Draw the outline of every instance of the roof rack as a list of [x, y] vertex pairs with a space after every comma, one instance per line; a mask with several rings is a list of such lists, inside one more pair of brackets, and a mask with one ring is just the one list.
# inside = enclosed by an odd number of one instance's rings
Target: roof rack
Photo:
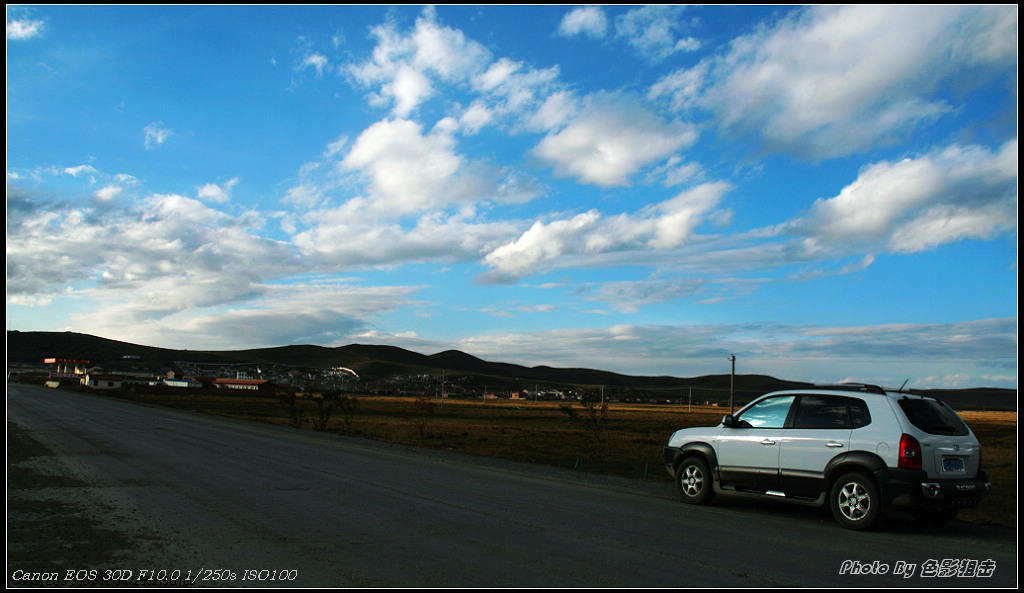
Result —
[[856, 383], [848, 382], [850, 383], [828, 384], [817, 384], [812, 387], [815, 389], [826, 389], [875, 393], [885, 395], [886, 391], [881, 387], [877, 385], [862, 383]]

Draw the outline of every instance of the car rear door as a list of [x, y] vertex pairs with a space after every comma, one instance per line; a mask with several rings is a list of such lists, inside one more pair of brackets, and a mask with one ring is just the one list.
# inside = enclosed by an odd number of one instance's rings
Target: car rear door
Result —
[[[851, 415], [860, 418], [868, 411], [862, 400], [835, 395], [810, 393], [800, 395], [796, 403], [792, 421], [781, 439], [780, 448], [780, 488], [788, 496], [815, 498], [822, 492], [825, 468], [832, 458], [849, 450], [852, 431]], [[854, 409], [852, 415], [850, 409], [851, 401]]]

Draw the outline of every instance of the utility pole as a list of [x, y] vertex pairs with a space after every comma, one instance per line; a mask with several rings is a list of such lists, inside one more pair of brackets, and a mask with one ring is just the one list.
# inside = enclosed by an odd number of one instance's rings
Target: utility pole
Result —
[[734, 410], [735, 374], [735, 362], [736, 358], [735, 355], [731, 355], [729, 360], [731, 361], [730, 391], [730, 414], [732, 414]]

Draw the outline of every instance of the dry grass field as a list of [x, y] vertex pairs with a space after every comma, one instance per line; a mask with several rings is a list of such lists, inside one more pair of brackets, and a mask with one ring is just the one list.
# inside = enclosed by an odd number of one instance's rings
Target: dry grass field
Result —
[[[604, 413], [599, 406], [585, 407], [579, 403], [539, 402], [519, 400], [449, 400], [358, 396], [348, 419], [336, 412], [328, 422], [326, 430], [360, 437], [548, 465], [670, 483], [663, 466], [662, 449], [670, 434], [681, 427], [716, 425], [728, 410], [712, 406], [609, 404]], [[983, 444], [983, 465], [989, 471], [994, 494], [977, 509], [964, 510], [959, 516], [964, 520], [1016, 527], [1016, 412], [966, 412], [961, 413]], [[136, 395], [131, 398], [155, 404], [288, 425], [296, 424], [290, 407], [277, 398], [240, 396]], [[296, 408], [300, 428], [313, 429], [316, 406], [312, 399], [299, 397]]]
[[1017, 430], [1017, 412], [996, 412], [964, 411], [959, 413], [982, 443], [982, 466], [988, 471], [993, 491], [991, 496], [976, 509], [966, 510], [960, 513], [960, 517], [966, 520], [1016, 527], [1017, 522], [1017, 506], [1018, 502], [1016, 494], [1017, 480], [1016, 472]]

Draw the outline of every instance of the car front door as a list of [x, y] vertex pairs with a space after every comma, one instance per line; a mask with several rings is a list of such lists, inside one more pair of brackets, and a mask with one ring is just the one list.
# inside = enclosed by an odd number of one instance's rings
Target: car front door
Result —
[[756, 402], [735, 416], [732, 425], [721, 430], [718, 442], [718, 461], [721, 484], [747, 490], [765, 491], [779, 488], [779, 448], [785, 430], [784, 426], [795, 396], [789, 395], [767, 398]]

